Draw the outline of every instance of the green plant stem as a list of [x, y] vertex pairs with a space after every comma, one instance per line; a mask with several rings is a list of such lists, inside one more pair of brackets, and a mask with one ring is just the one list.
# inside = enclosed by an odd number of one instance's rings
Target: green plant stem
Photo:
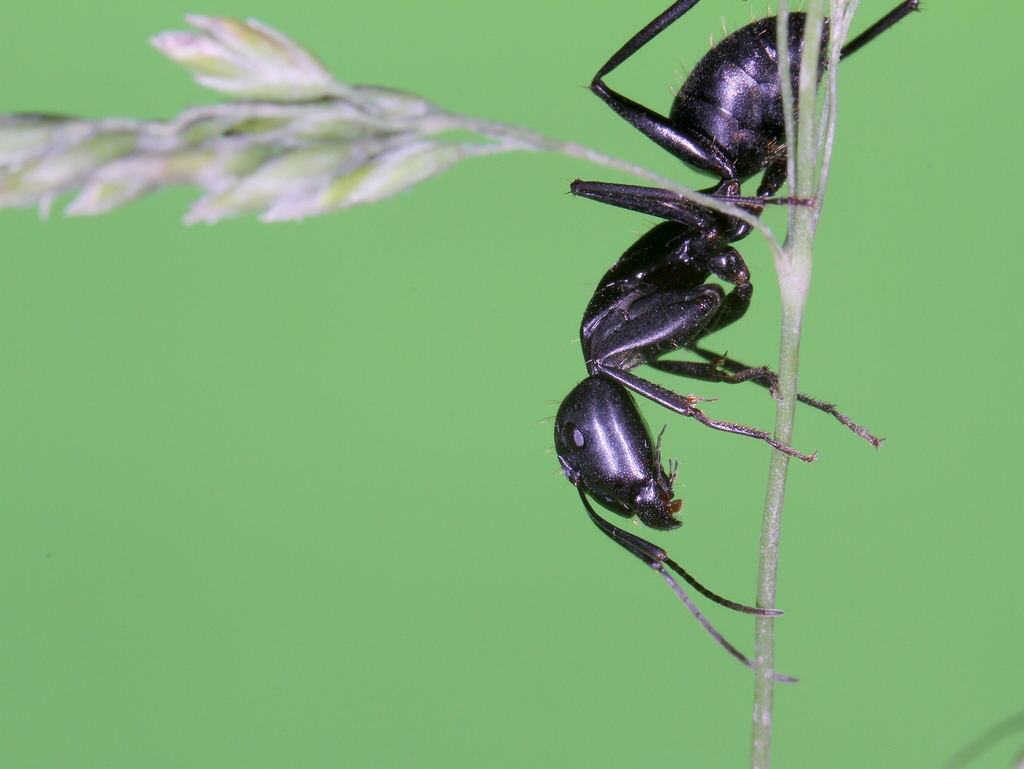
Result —
[[764, 236], [776, 260], [782, 257], [782, 247], [771, 229], [756, 216], [745, 210], [719, 199], [708, 196], [635, 164], [610, 156], [575, 143], [552, 138], [518, 125], [502, 123], [450, 113], [450, 117], [458, 127], [498, 141], [503, 151], [524, 151], [549, 152], [561, 154], [627, 173], [673, 192], [700, 205], [736, 218], [748, 224]]
[[[798, 377], [799, 348], [804, 310], [811, 277], [811, 251], [821, 203], [819, 181], [824, 177], [819, 167], [818, 112], [810, 106], [817, 104], [817, 65], [820, 49], [820, 25], [824, 17], [826, 0], [809, 0], [806, 11], [802, 61], [798, 80], [799, 103], [805, 106], [793, 116], [787, 40], [788, 22], [788, 4], [783, 0], [779, 8], [779, 32], [777, 40], [784, 102], [786, 109], [787, 146], [789, 150], [789, 187], [795, 196], [816, 200], [815, 207], [791, 207], [788, 232], [782, 255], [775, 258], [782, 301], [779, 378], [775, 439], [787, 446], [792, 444]], [[755, 769], [770, 768], [773, 730], [774, 672], [774, 619], [757, 617], [755, 628], [755, 683], [752, 719], [751, 764]], [[773, 450], [770, 464], [761, 531], [757, 594], [757, 606], [775, 608], [782, 515], [789, 462], [785, 454]], [[835, 119], [834, 101], [830, 106], [829, 119]], [[835, 67], [828, 75], [835, 78]], [[828, 93], [834, 96], [835, 90], [830, 87]]]

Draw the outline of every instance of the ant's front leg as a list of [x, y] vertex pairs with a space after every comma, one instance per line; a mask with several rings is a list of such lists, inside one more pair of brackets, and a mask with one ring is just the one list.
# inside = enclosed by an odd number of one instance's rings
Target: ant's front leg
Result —
[[[752, 381], [765, 388], [778, 400], [778, 376], [767, 366], [751, 367], [731, 358], [691, 344], [686, 347], [711, 362], [704, 364], [694, 362], [657, 360], [648, 362], [648, 365], [665, 372], [705, 381], [732, 383]], [[837, 409], [836, 405], [799, 393], [797, 397], [798, 401], [833, 416], [838, 421], [877, 449], [885, 440], [875, 436], [865, 428], [855, 422]]]
[[624, 370], [605, 366], [595, 362], [593, 373], [599, 373], [618, 382], [628, 389], [680, 415], [692, 418], [704, 425], [713, 429], [754, 438], [763, 441], [775, 449], [808, 463], [816, 460], [816, 453], [809, 455], [800, 452], [773, 439], [770, 433], [752, 427], [710, 418], [694, 404], [708, 400], [697, 396], [678, 394], [653, 382], [644, 379]]

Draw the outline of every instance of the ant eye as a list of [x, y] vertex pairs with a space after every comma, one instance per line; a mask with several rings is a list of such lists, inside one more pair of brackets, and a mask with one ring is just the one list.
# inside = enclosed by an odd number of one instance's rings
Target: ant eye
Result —
[[566, 426], [566, 432], [570, 443], [578, 448], [582, 448], [585, 444], [585, 437], [582, 431], [572, 423], [568, 423]]

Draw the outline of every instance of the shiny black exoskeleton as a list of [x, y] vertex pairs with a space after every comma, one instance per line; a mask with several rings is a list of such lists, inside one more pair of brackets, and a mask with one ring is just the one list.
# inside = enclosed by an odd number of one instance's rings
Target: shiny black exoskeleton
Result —
[[[739, 319], [747, 310], [753, 291], [748, 269], [731, 244], [749, 234], [749, 225], [685, 201], [666, 189], [578, 181], [571, 186], [572, 193], [667, 220], [639, 239], [604, 276], [584, 314], [580, 335], [589, 375], [563, 400], [555, 419], [555, 445], [564, 474], [575, 486], [591, 520], [602, 532], [659, 572], [708, 632], [735, 657], [751, 668], [752, 662], [716, 632], [666, 569], [670, 569], [711, 600], [740, 612], [772, 616], [781, 612], [736, 604], [706, 589], [657, 546], [605, 521], [592, 507], [590, 497], [611, 512], [661, 531], [677, 528], [682, 501], [674, 498], [675, 470], [666, 473], [660, 458], [660, 438], [655, 442], [632, 396], [633, 392], [713, 428], [754, 437], [804, 461], [814, 459], [775, 442], [766, 431], [708, 418], [697, 406], [704, 398], [680, 395], [632, 373], [642, 364], [685, 377], [728, 383], [754, 381], [774, 391], [776, 377], [767, 367], [751, 368], [696, 346], [703, 337]], [[593, 91], [640, 131], [687, 164], [719, 177], [718, 186], [706, 191], [736, 203], [756, 216], [784, 181], [786, 159], [780, 81], [776, 61], [775, 18], [758, 21], [723, 39], [694, 69], [665, 118], [607, 88], [602, 78], [699, 1], [679, 0], [637, 34], [600, 69], [592, 82]], [[906, 1], [841, 50], [847, 56], [919, 6], [917, 0]], [[791, 68], [795, 79], [802, 49], [803, 14], [793, 13], [788, 27]], [[877, 447], [881, 442], [826, 403], [799, 394], [798, 399], [828, 413]], [[740, 198], [740, 183], [764, 170], [757, 199]], [[681, 347], [696, 352], [709, 362], [662, 360], [661, 355]], [[775, 674], [779, 681], [796, 680]]]
[[[731, 182], [740, 183], [764, 170], [757, 197], [770, 197], [783, 185], [786, 175], [786, 153], [784, 119], [776, 40], [776, 17], [767, 17], [756, 21], [723, 38], [697, 63], [676, 95], [667, 118], [609, 88], [603, 78], [697, 4], [698, 0], [678, 0], [636, 34], [599, 69], [591, 84], [591, 89], [612, 109], [651, 140], [691, 167], [718, 177], [718, 189]], [[841, 57], [850, 55], [919, 7], [919, 0], [906, 0], [842, 48]], [[804, 13], [795, 12], [788, 15], [788, 56], [794, 96], [803, 48]], [[824, 70], [828, 31], [827, 19], [823, 28], [819, 76]]]
[[[744, 369], [732, 374], [722, 371], [718, 360], [708, 363], [670, 361], [663, 367], [658, 357], [671, 350], [694, 345], [702, 337], [742, 317], [749, 303], [752, 289], [746, 264], [729, 242], [741, 228], [734, 220], [678, 199], [671, 204], [673, 220], [661, 223], [639, 239], [603, 277], [581, 321], [581, 341], [589, 376], [564, 398], [555, 418], [555, 446], [564, 474], [576, 487], [591, 520], [608, 536], [660, 573], [709, 633], [741, 662], [752, 668], [752, 663], [710, 626], [665, 567], [669, 568], [704, 595], [736, 611], [772, 616], [780, 612], [735, 604], [705, 588], [658, 547], [603, 520], [591, 506], [588, 495], [606, 509], [625, 518], [637, 517], [644, 524], [657, 530], [671, 530], [681, 525], [675, 516], [683, 503], [672, 494], [675, 473], [667, 474], [660, 460], [659, 442], [654, 440], [629, 391], [636, 393], [713, 428], [761, 439], [778, 449], [809, 461], [809, 457], [774, 441], [768, 433], [742, 425], [710, 419], [695, 405], [703, 399], [680, 395], [631, 373], [645, 363], [674, 373], [706, 380], [738, 382], [753, 379], [769, 383], [773, 374], [766, 369]], [[733, 286], [728, 293], [719, 284], [707, 282], [713, 275]], [[793, 679], [776, 675], [781, 682]]]
[[[673, 495], [674, 470], [667, 473], [660, 460], [660, 439], [655, 442], [631, 394], [636, 393], [715, 429], [754, 437], [806, 462], [813, 459], [773, 440], [764, 430], [708, 418], [696, 405], [705, 399], [676, 393], [633, 373], [641, 364], [684, 377], [727, 383], [754, 381], [773, 390], [776, 376], [767, 367], [749, 368], [696, 347], [701, 338], [739, 319], [746, 312], [752, 293], [748, 270], [740, 254], [730, 244], [742, 229], [737, 221], [679, 199], [670, 202], [672, 219], [656, 226], [633, 244], [603, 277], [585, 311], [580, 332], [588, 376], [563, 399], [555, 418], [555, 447], [564, 474], [575, 487], [590, 518], [601, 531], [660, 574], [710, 634], [734, 656], [750, 668], [754, 665], [710, 625], [665, 567], [669, 568], [707, 598], [737, 611], [774, 617], [781, 612], [750, 607], [724, 599], [697, 582], [659, 547], [604, 520], [592, 507], [589, 498], [616, 515], [632, 518], [655, 530], [671, 530], [681, 526], [676, 517], [683, 503]], [[799, 394], [799, 400], [827, 412], [876, 446], [881, 442], [826, 403]], [[710, 362], [662, 360], [661, 355], [683, 347], [709, 358]], [[732, 286], [728, 292], [718, 283], [707, 282], [714, 276]], [[779, 681], [795, 680], [778, 674]]]

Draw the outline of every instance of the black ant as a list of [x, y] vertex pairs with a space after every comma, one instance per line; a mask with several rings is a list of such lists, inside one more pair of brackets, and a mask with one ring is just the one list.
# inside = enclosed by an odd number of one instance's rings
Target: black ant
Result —
[[[665, 372], [708, 381], [735, 383], [753, 381], [774, 391], [776, 377], [767, 367], [751, 368], [698, 347], [699, 339], [740, 319], [748, 308], [753, 289], [745, 262], [730, 244], [745, 237], [752, 229], [746, 223], [686, 201], [668, 190], [576, 180], [572, 193], [666, 220], [641, 237], [603, 277], [584, 314], [580, 334], [588, 375], [562, 402], [555, 419], [555, 446], [564, 474], [575, 485], [591, 520], [602, 532], [660, 573], [707, 631], [736, 658], [752, 669], [754, 664], [713, 629], [665, 567], [671, 569], [704, 596], [730, 609], [762, 616], [778, 616], [781, 612], [733, 603], [702, 586], [660, 548], [603, 520], [591, 506], [588, 495], [609, 511], [659, 530], [676, 529], [682, 501], [674, 498], [675, 468], [668, 474], [660, 462], [660, 438], [655, 442], [629, 391], [715, 429], [761, 439], [778, 450], [808, 462], [814, 458], [774, 441], [767, 431], [709, 418], [695, 405], [706, 399], [678, 394], [631, 373], [644, 363]], [[609, 89], [601, 79], [699, 1], [679, 0], [628, 41], [596, 74], [590, 88], [632, 125], [685, 163], [719, 176], [719, 184], [706, 192], [738, 204], [756, 216], [785, 180], [785, 141], [780, 84], [775, 53], [775, 18], [761, 19], [724, 38], [697, 65], [677, 95], [667, 119]], [[906, 1], [842, 49], [842, 55], [850, 54], [918, 7], [917, 0]], [[796, 78], [802, 48], [803, 14], [793, 13], [789, 21], [790, 66]], [[827, 412], [877, 447], [881, 442], [828, 404], [800, 395], [799, 400]], [[691, 349], [709, 362], [661, 361], [661, 355], [678, 348]], [[740, 198], [740, 183], [764, 170], [756, 199]], [[713, 276], [732, 286], [728, 293], [719, 284], [706, 282]], [[796, 680], [776, 673], [776, 681]]]
[[[708, 363], [658, 360], [664, 353], [683, 347], [694, 349], [699, 339], [739, 319], [747, 309], [752, 291], [748, 270], [739, 253], [728, 244], [745, 230], [739, 221], [676, 198], [660, 213], [666, 220], [641, 237], [603, 277], [584, 314], [580, 334], [588, 376], [563, 399], [555, 418], [555, 448], [565, 476], [575, 485], [589, 517], [601, 531], [660, 574], [710, 634], [735, 657], [752, 669], [753, 663], [726, 640], [708, 622], [666, 569], [666, 565], [704, 596], [735, 611], [773, 617], [782, 613], [731, 602], [702, 586], [660, 548], [603, 520], [591, 506], [588, 495], [609, 511], [661, 531], [680, 527], [675, 515], [683, 504], [673, 495], [674, 470], [667, 474], [660, 460], [660, 440], [655, 442], [629, 391], [634, 392], [712, 428], [753, 437], [806, 462], [814, 458], [774, 441], [769, 433], [747, 426], [708, 418], [696, 405], [703, 398], [678, 394], [633, 374], [633, 369], [645, 364], [682, 376], [727, 383], [755, 381], [772, 388], [775, 374], [766, 368], [740, 368], [727, 374], [718, 358]], [[727, 294], [719, 284], [707, 282], [712, 275], [734, 286]], [[795, 680], [777, 674], [777, 681]], [[820, 406], [837, 414], [828, 403]]]

